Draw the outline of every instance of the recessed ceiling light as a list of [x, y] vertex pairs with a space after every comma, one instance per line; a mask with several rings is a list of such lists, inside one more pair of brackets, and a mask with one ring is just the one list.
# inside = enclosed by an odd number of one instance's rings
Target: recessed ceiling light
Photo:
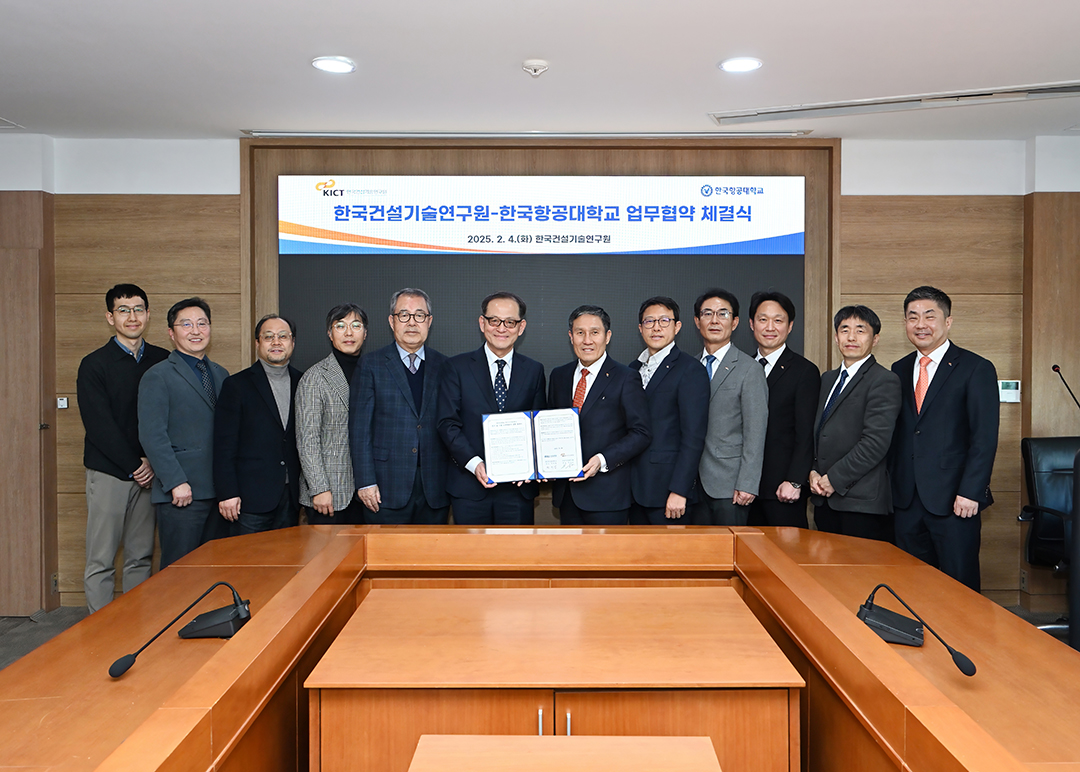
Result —
[[313, 59], [311, 63], [315, 68], [325, 72], [340, 74], [346, 74], [355, 71], [356, 65], [351, 59], [341, 56], [321, 56]]
[[759, 59], [748, 57], [735, 57], [723, 61], [719, 63], [718, 67], [726, 72], [733, 73], [740, 73], [753, 71], [761, 67], [763, 63]]

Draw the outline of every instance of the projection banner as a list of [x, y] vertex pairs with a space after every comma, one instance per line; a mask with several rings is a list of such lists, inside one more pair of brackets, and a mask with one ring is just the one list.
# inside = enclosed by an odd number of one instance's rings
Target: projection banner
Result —
[[279, 254], [575, 254], [693, 254], [804, 255], [804, 177], [698, 177], [405, 176], [279, 176]]

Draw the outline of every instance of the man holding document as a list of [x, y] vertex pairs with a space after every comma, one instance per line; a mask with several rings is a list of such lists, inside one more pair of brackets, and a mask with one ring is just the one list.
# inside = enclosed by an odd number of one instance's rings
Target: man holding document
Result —
[[[514, 351], [514, 346], [526, 327], [525, 303], [514, 293], [498, 292], [484, 298], [478, 323], [486, 342], [478, 350], [453, 357], [444, 365], [438, 410], [438, 431], [451, 456], [447, 479], [454, 523], [468, 525], [532, 525], [534, 521], [533, 503], [538, 486], [524, 473], [518, 481], [498, 484], [491, 479], [485, 461], [484, 415], [543, 410], [546, 406], [544, 369], [540, 363]], [[531, 470], [532, 449], [523, 442], [516, 442], [501, 452], [520, 453]]]
[[571, 312], [569, 335], [577, 360], [552, 370], [548, 402], [551, 408], [578, 408], [582, 458], [587, 459], [579, 476], [569, 479], [555, 479], [552, 502], [559, 510], [562, 525], [627, 525], [631, 500], [630, 462], [650, 445], [651, 437], [648, 405], [639, 374], [606, 356], [606, 347], [611, 338], [610, 317], [603, 308], [585, 305]]

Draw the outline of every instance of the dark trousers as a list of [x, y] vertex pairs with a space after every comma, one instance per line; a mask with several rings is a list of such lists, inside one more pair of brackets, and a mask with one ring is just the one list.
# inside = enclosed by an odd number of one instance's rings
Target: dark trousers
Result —
[[[558, 511], [561, 525], [582, 526], [605, 526], [628, 525], [629, 509], [600, 511], [586, 510], [580, 509], [573, 500], [569, 489], [564, 496]], [[572, 486], [576, 483], [570, 482], [568, 485]]]
[[896, 542], [897, 546], [979, 593], [981, 586], [979, 555], [981, 540], [981, 514], [966, 519], [950, 514], [946, 516], [935, 515], [927, 510], [916, 492], [909, 507], [896, 509], [895, 518]]
[[814, 517], [817, 530], [832, 533], [876, 540], [893, 543], [893, 515], [888, 515], [852, 512], [836, 510], [830, 507], [827, 502], [821, 505], [815, 505]]
[[748, 524], [752, 526], [763, 526], [808, 528], [807, 507], [806, 497], [802, 497], [796, 502], [788, 503], [773, 499], [766, 499], [759, 496], [751, 503]]
[[212, 499], [194, 501], [185, 507], [174, 506], [171, 502], [155, 504], [158, 527], [158, 533], [161, 550], [160, 566], [161, 570], [191, 552], [207, 541], [229, 535], [226, 528], [227, 522], [218, 514], [217, 501]]
[[346, 508], [342, 510], [335, 511], [333, 515], [324, 515], [317, 512], [313, 506], [305, 507], [307, 522], [313, 525], [323, 524], [330, 525], [359, 525], [364, 523], [364, 514], [367, 510], [354, 492], [352, 500]]
[[682, 517], [670, 519], [665, 516], [666, 507], [645, 507], [635, 502], [631, 506], [629, 516], [629, 525], [689, 525], [691, 520], [690, 511], [694, 505], [687, 503], [686, 510]]
[[390, 524], [424, 524], [443, 525], [448, 524], [449, 506], [433, 507], [428, 503], [424, 490], [420, 468], [418, 467], [410, 497], [405, 506], [401, 508], [393, 509], [381, 505], [378, 512], [373, 512], [365, 508], [364, 515], [364, 523], [373, 525]]
[[479, 501], [455, 497], [451, 497], [451, 508], [454, 524], [472, 526], [495, 525], [515, 525], [532, 526], [535, 522], [533, 500], [523, 497], [519, 488], [512, 483], [504, 483], [490, 489], [485, 489], [485, 497]]
[[241, 509], [238, 519], [231, 524], [230, 533], [234, 536], [274, 530], [296, 526], [299, 518], [299, 507], [298, 500], [292, 489], [292, 483], [284, 486], [281, 498], [275, 508], [268, 512], [260, 513], [247, 512]]
[[715, 499], [702, 492], [701, 499], [693, 506], [692, 519], [692, 524], [699, 526], [747, 526], [749, 514], [749, 507], [735, 504], [733, 499]]

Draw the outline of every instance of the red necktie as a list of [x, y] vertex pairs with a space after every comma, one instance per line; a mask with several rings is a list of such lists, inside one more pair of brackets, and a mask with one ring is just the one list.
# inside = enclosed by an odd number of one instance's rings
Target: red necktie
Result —
[[580, 409], [582, 406], [585, 399], [587, 382], [586, 377], [589, 372], [587, 369], [582, 369], [581, 376], [576, 386], [573, 401], [573, 407]]
[[920, 369], [917, 381], [915, 387], [915, 401], [917, 412], [921, 414], [921, 408], [929, 386], [928, 366], [932, 361], [930, 357], [926, 356], [920, 357]]

